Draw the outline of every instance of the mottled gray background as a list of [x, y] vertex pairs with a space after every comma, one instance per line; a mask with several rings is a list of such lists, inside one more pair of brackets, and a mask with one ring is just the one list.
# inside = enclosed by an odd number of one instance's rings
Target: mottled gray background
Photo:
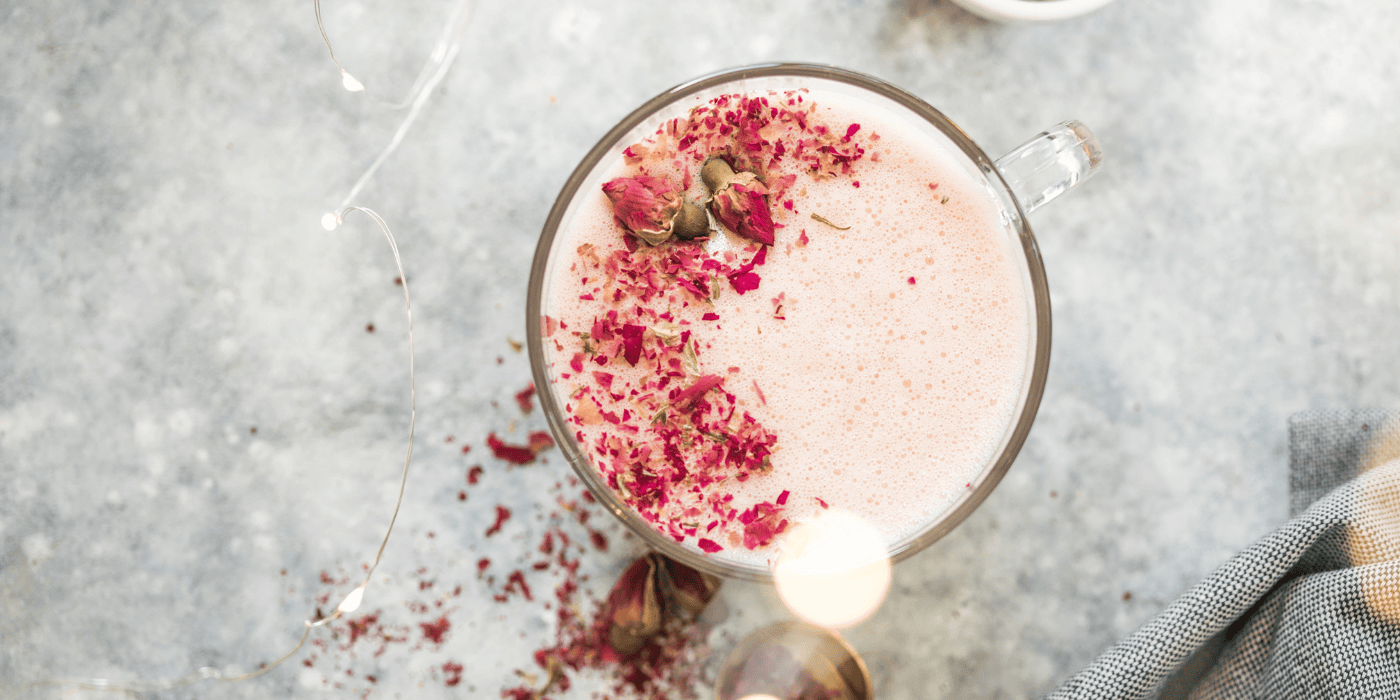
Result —
[[[368, 646], [301, 656], [256, 681], [167, 692], [158, 697], [496, 697], [551, 632], [539, 604], [496, 604], [473, 564], [482, 555], [516, 567], [541, 535], [563, 471], [559, 462], [509, 470], [485, 453], [489, 431], [520, 443], [543, 419], [521, 415], [511, 396], [529, 381], [528, 361], [507, 342], [523, 339], [525, 281], [539, 226], [568, 172], [606, 128], [651, 95], [705, 71], [781, 58], [832, 63], [894, 81], [939, 107], [995, 155], [1064, 118], [1083, 119], [1101, 137], [1107, 163], [1094, 181], [1033, 215], [1053, 292], [1055, 348], [1041, 414], [1016, 466], [984, 506], [952, 535], [899, 567], [887, 605], [848, 636], [868, 659], [881, 697], [1023, 698], [1045, 692], [1286, 514], [1286, 416], [1305, 407], [1395, 406], [1400, 395], [1400, 200], [1391, 195], [1400, 179], [1400, 5], [1382, 0], [1121, 0], [1090, 16], [1044, 26], [991, 25], [942, 0], [664, 3], [482, 0], [459, 59], [398, 151], [357, 199], [395, 227], [412, 286], [418, 347], [419, 442], [404, 515], [364, 606], [413, 633], [379, 657]], [[204, 665], [245, 671], [290, 649], [319, 593], [342, 597], [349, 586], [320, 583], [369, 561], [392, 503], [407, 424], [405, 319], [390, 255], [377, 230], [357, 214], [331, 234], [318, 225], [390, 137], [402, 115], [344, 90], [317, 32], [310, 3], [0, 0], [0, 619], [0, 688], [49, 677], [170, 678]], [[329, 2], [325, 19], [342, 61], [382, 100], [401, 99], [451, 8], [446, 0]], [[778, 613], [765, 590], [735, 584], [716, 647]], [[446, 601], [453, 627], [443, 646], [423, 645], [410, 607], [460, 584], [464, 592]], [[603, 581], [634, 551], [612, 529], [614, 547], [584, 562]], [[500, 536], [483, 538], [497, 502], [517, 511]], [[464, 663], [466, 680], [448, 688], [441, 664]], [[463, 473], [474, 462], [487, 467], [481, 484], [467, 488]], [[81, 697], [49, 687], [19, 697]]]

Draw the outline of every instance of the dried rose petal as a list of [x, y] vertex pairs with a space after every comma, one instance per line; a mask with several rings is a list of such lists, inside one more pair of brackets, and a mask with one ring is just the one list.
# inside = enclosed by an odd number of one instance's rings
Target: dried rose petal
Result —
[[515, 570], [509, 574], [506, 586], [503, 589], [505, 593], [517, 592], [521, 593], [527, 601], [533, 601], [532, 592], [524, 578], [524, 572], [520, 570]]
[[659, 245], [671, 237], [672, 220], [682, 208], [682, 200], [673, 184], [668, 179], [646, 176], [640, 176], [635, 178], [617, 178], [604, 184], [602, 189], [614, 206], [614, 216], [618, 223], [636, 236], [653, 245]]
[[488, 445], [496, 457], [512, 464], [523, 465], [534, 461], [536, 452], [528, 447], [512, 445], [504, 442], [497, 437], [493, 431], [488, 436], [487, 441]]
[[[753, 388], [761, 403], [766, 406], [767, 404], [766, 397], [759, 386], [757, 384], [756, 380], [752, 380], [752, 384]], [[784, 502], [780, 500], [778, 505], [782, 505]], [[787, 494], [786, 490], [783, 494]]]
[[515, 395], [515, 399], [522, 412], [527, 414], [533, 411], [532, 397], [536, 394], [536, 389], [532, 381], [530, 382], [525, 389]]
[[643, 337], [646, 327], [633, 324], [627, 324], [622, 327], [623, 344], [622, 342], [624, 359], [630, 364], [635, 366], [640, 359], [642, 351]]
[[573, 412], [581, 425], [593, 425], [603, 420], [598, 403], [591, 396], [583, 396], [579, 401]]
[[760, 248], [751, 260], [740, 267], [735, 274], [740, 274], [748, 272], [759, 266], [764, 265], [766, 261], [767, 248]]
[[[511, 510], [497, 504], [496, 509], [495, 521], [485, 533], [487, 537], [491, 536], [500, 532], [505, 522], [509, 520], [512, 514]], [[483, 561], [487, 562], [489, 566], [489, 560], [483, 559]]]
[[530, 450], [536, 453], [554, 447], [555, 443], [550, 434], [545, 431], [532, 431], [528, 437], [528, 445]]
[[758, 288], [761, 282], [761, 277], [751, 271], [756, 267], [765, 264], [768, 247], [761, 247], [751, 260], [740, 267], [728, 276], [731, 285], [740, 295]]
[[[441, 666], [444, 674], [444, 684], [449, 687], [458, 686], [462, 680], [464, 668], [462, 664], [448, 660]], [[367, 676], [367, 679], [372, 678], [372, 676]]]
[[691, 402], [722, 383], [723, 377], [716, 375], [707, 375], [700, 378], [691, 386], [679, 392], [673, 399], [673, 404], [683, 409]]
[[657, 583], [659, 565], [657, 555], [649, 554], [634, 561], [623, 573], [608, 595], [604, 614], [609, 623], [609, 643], [620, 655], [636, 654], [644, 645], [646, 640], [660, 631], [663, 619], [663, 611]]
[[707, 291], [703, 289], [694, 282], [683, 278], [678, 278], [675, 280], [677, 284], [691, 293], [698, 299], [708, 299], [709, 295]]
[[742, 295], [747, 292], [756, 289], [760, 286], [761, 280], [760, 276], [751, 272], [733, 275], [729, 279], [731, 285], [738, 294]]

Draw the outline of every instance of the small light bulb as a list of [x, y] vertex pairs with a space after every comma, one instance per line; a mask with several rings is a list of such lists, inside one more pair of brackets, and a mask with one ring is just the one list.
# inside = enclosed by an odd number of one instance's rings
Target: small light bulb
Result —
[[356, 610], [360, 605], [362, 601], [364, 590], [364, 584], [354, 589], [339, 605], [337, 610], [342, 613], [350, 613]]
[[342, 69], [343, 81], [343, 85], [348, 91], [355, 92], [364, 91], [364, 87], [359, 81], [346, 71]]
[[321, 220], [321, 224], [325, 230], [330, 231], [334, 230], [338, 224], [338, 217], [333, 213], [325, 213]]

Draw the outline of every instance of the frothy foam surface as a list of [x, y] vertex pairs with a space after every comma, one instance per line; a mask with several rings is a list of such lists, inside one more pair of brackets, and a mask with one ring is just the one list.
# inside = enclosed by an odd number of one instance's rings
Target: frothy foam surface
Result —
[[[1001, 226], [995, 203], [941, 145], [885, 110], [849, 96], [814, 91], [805, 96], [817, 104], [819, 119], [831, 125], [861, 124], [861, 135], [877, 134], [852, 176], [816, 181], [801, 171], [789, 192], [793, 210], [773, 202], [774, 220], [782, 226], [760, 272], [762, 286], [741, 296], [728, 288], [711, 308], [672, 309], [691, 324], [705, 373], [727, 373], [726, 389], [779, 439], [771, 473], [731, 486], [737, 507], [773, 498], [789, 489], [788, 517], [798, 522], [811, 517], [825, 504], [855, 513], [875, 526], [891, 544], [914, 534], [939, 517], [996, 454], [1017, 409], [1030, 354], [1030, 310], [1016, 252]], [[550, 285], [549, 315], [584, 327], [601, 307], [577, 300], [590, 289], [568, 270], [572, 251], [585, 242], [606, 250], [622, 246], [623, 231], [614, 224], [608, 200], [597, 190], [583, 193], [578, 212], [564, 232]], [[772, 552], [729, 547], [715, 556], [754, 563], [766, 562]], [[561, 404], [577, 386], [578, 377], [554, 384]], [[554, 377], [568, 360], [568, 352], [550, 356]], [[810, 218], [813, 213], [849, 230], [840, 230]], [[620, 161], [612, 175], [634, 174]], [[690, 191], [698, 200], [707, 193], [699, 183]], [[701, 321], [705, 312], [719, 313], [720, 320]]]

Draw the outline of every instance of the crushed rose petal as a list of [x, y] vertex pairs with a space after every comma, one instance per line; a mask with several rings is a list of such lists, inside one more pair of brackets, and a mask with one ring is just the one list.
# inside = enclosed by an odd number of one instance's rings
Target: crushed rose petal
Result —
[[532, 412], [533, 408], [532, 397], [536, 394], [536, 389], [532, 381], [525, 389], [515, 395], [515, 399], [522, 412], [527, 414]]
[[464, 667], [462, 664], [451, 661], [447, 661], [441, 666], [445, 677], [444, 682], [445, 685], [451, 687], [459, 685], [463, 677]]
[[[510, 519], [512, 514], [509, 509], [497, 504], [495, 519], [494, 523], [486, 530], [485, 535], [489, 537], [500, 532], [505, 522]], [[489, 566], [489, 560], [482, 560], [487, 562]]]
[[[572, 269], [579, 275], [584, 313], [577, 318], [544, 320], [545, 329], [571, 373], [561, 375], [569, 390], [564, 406], [568, 431], [590, 457], [603, 481], [656, 530], [712, 554], [728, 547], [765, 548], [788, 528], [789, 490], [766, 502], [736, 504], [726, 484], [769, 473], [778, 440], [729, 388], [750, 384], [761, 408], [768, 403], [756, 381], [735, 384], [705, 365], [705, 333], [714, 326], [689, 326], [695, 319], [724, 323], [717, 301], [730, 289], [741, 295], [759, 289], [764, 281], [758, 270], [782, 227], [773, 216], [793, 217], [799, 206], [789, 195], [800, 172], [817, 181], [851, 177], [867, 154], [863, 142], [879, 139], [859, 124], [825, 124], [801, 91], [760, 95], [723, 94], [666, 123], [624, 153], [632, 177], [616, 178], [603, 187], [619, 224], [633, 233], [607, 245], [581, 244]], [[701, 238], [694, 241], [672, 236], [669, 228], [697, 171], [711, 193], [709, 206], [717, 223], [752, 242], [711, 254]], [[804, 228], [786, 250], [812, 243]], [[778, 294], [772, 317], [785, 319], [785, 300]], [[683, 187], [647, 173], [671, 172]], [[709, 168], [717, 159], [727, 167]]]
[[451, 627], [451, 623], [445, 615], [435, 621], [426, 623], [419, 623], [425, 638], [435, 644], [442, 644], [447, 633]]
[[528, 602], [533, 600], [532, 592], [524, 578], [524, 572], [520, 570], [514, 570], [508, 576], [507, 583], [503, 589], [506, 594], [517, 592], [521, 594]]
[[527, 446], [510, 445], [499, 439], [493, 431], [488, 435], [487, 442], [489, 447], [497, 458], [515, 465], [522, 465], [534, 462], [536, 453]]
[[545, 431], [532, 431], [528, 437], [528, 449], [535, 453], [554, 447], [555, 443], [549, 433]]

